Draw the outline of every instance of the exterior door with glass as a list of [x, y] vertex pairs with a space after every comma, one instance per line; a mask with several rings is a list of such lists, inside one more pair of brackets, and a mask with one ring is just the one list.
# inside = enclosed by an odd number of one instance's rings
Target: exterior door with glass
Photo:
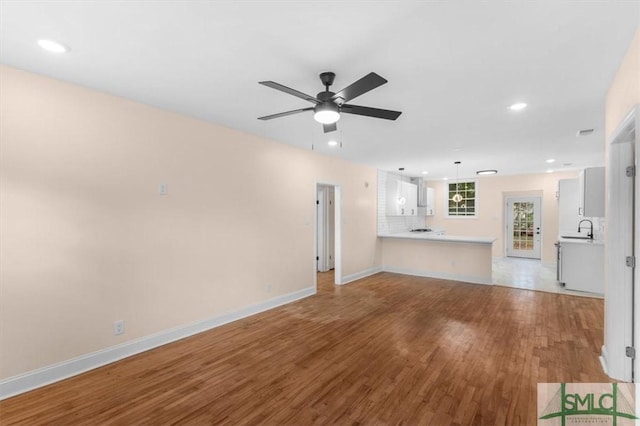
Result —
[[517, 257], [537, 259], [541, 258], [541, 197], [509, 197], [506, 204], [507, 212], [507, 223], [506, 232], [507, 247], [506, 254], [510, 257]]

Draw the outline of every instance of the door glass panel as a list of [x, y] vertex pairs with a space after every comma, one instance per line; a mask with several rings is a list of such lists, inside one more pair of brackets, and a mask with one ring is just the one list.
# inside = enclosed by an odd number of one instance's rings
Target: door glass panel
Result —
[[513, 202], [513, 249], [518, 250], [534, 250], [534, 202]]

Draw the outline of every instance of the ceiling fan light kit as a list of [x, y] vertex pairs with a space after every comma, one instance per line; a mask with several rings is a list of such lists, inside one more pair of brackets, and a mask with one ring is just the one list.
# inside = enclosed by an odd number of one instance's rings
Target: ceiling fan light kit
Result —
[[329, 102], [325, 102], [318, 105], [314, 109], [314, 119], [318, 122], [322, 124], [332, 124], [338, 121], [340, 117], [339, 111], [337, 105]]
[[325, 87], [325, 91], [319, 93], [314, 97], [272, 81], [262, 81], [258, 83], [314, 103], [315, 106], [259, 117], [260, 120], [268, 120], [307, 111], [314, 111], [314, 119], [323, 125], [324, 132], [329, 133], [337, 130], [336, 122], [340, 119], [340, 113], [346, 113], [390, 120], [396, 120], [402, 112], [348, 104], [347, 102], [386, 83], [387, 80], [372, 72], [337, 93], [332, 92], [328, 89], [333, 83], [335, 76], [334, 72], [323, 72], [319, 76], [322, 83]]

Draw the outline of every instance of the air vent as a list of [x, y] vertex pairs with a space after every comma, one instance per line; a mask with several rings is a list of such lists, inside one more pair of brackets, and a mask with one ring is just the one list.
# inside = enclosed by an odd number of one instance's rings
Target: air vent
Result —
[[588, 136], [592, 134], [594, 131], [594, 129], [582, 129], [584, 130], [579, 130], [576, 135], [578, 137]]

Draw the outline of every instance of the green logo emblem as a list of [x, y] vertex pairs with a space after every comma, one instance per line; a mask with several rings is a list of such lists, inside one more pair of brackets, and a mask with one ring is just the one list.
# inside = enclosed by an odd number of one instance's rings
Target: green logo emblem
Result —
[[601, 416], [608, 416], [607, 423], [611, 422], [612, 425], [616, 426], [619, 419], [637, 419], [634, 407], [619, 390], [617, 383], [609, 384], [572, 384], [572, 390], [568, 392], [566, 383], [560, 383], [557, 391], [553, 395], [539, 417], [540, 420], [559, 418], [561, 425], [565, 426], [568, 418], [571, 423], [590, 423], [597, 419], [606, 420]]

